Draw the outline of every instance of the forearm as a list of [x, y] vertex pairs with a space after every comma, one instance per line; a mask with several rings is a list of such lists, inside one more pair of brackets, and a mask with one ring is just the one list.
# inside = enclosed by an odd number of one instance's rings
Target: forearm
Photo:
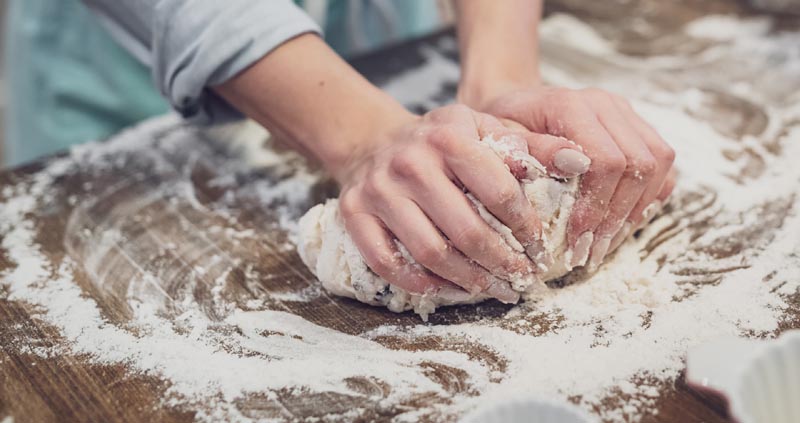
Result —
[[216, 123], [240, 116], [214, 95], [209, 95], [207, 87], [227, 81], [287, 41], [304, 33], [319, 33], [319, 28], [307, 14], [290, 0], [253, 1], [249, 0], [228, 0], [223, 2], [215, 0], [82, 0], [98, 16], [118, 42], [151, 69], [155, 85], [176, 110], [196, 123]]
[[280, 138], [321, 161], [328, 170], [341, 179], [349, 158], [375, 140], [379, 132], [399, 126], [415, 118], [392, 98], [371, 84], [347, 64], [316, 35], [307, 34], [288, 41], [232, 79], [216, 87], [216, 91], [235, 107], [263, 125]]
[[542, 10], [542, 0], [506, 0], [499, 2], [492, 0], [461, 0], [457, 2], [458, 20], [457, 25], [462, 74], [459, 86], [458, 100], [478, 109], [482, 103], [511, 90], [539, 85], [540, 81], [538, 55], [538, 27]]

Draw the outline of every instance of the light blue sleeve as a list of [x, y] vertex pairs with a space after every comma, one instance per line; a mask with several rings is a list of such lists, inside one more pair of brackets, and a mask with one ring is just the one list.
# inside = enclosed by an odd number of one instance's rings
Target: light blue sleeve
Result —
[[98, 15], [114, 37], [136, 57], [151, 68], [156, 86], [177, 112], [197, 123], [214, 123], [241, 116], [236, 111], [212, 92], [207, 87], [225, 82], [264, 56], [284, 42], [303, 33], [311, 32], [320, 33], [319, 27], [305, 12], [289, 0], [82, 0]]

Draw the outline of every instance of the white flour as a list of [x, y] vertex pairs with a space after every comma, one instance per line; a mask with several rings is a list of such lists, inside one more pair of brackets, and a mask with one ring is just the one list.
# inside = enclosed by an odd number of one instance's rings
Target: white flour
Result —
[[[606, 420], [636, 419], [650, 412], [662, 383], [668, 383], [683, 369], [683, 357], [688, 347], [727, 334], [770, 334], [776, 330], [786, 307], [785, 296], [797, 295], [800, 284], [800, 216], [800, 168], [794, 161], [800, 154], [798, 124], [781, 135], [781, 129], [800, 119], [797, 95], [755, 82], [758, 72], [732, 86], [733, 93], [746, 93], [769, 114], [768, 126], [758, 135], [732, 139], [696, 116], [713, 95], [693, 86], [697, 74], [676, 75], [677, 95], [643, 79], [627, 84], [637, 71], [610, 80], [571, 76], [570, 70], [548, 71], [560, 67], [557, 59], [545, 68], [544, 78], [571, 86], [598, 85], [620, 89], [678, 151], [679, 182], [676, 201], [694, 193], [716, 193], [716, 201], [692, 202], [655, 222], [637, 241], [626, 245], [592, 279], [557, 289], [543, 289], [530, 295], [527, 302], [498, 319], [454, 325], [383, 326], [358, 336], [326, 329], [284, 311], [230, 309], [221, 322], [213, 322], [188, 297], [179, 304], [180, 315], [169, 321], [153, 302], [131, 301], [134, 316], [127, 327], [109, 323], [73, 279], [74, 260], [51, 263], [35, 240], [36, 230], [28, 215], [47, 203], [52, 183], [79, 163], [99, 167], [116, 154], [141, 149], [140, 140], [177, 125], [175, 117], [158, 118], [118, 137], [114, 142], [77, 148], [70, 157], [55, 160], [29, 180], [3, 190], [0, 200], [0, 246], [15, 267], [2, 275], [0, 295], [35, 306], [41, 319], [59, 329], [68, 345], [57, 351], [30, 350], [36, 354], [86, 354], [96, 363], [126, 363], [131, 373], [152, 375], [170, 382], [166, 404], [199, 409], [198, 421], [247, 420], [235, 401], [255, 392], [275, 398], [274, 390], [304, 388], [311, 392], [334, 392], [358, 396], [344, 380], [361, 376], [387, 381], [393, 387], [378, 406], [422, 394], [446, 397], [434, 410], [404, 410], [395, 420], [412, 421], [435, 412], [453, 415], [483, 404], [522, 394], [576, 399], [591, 411], [595, 406]], [[735, 66], [745, 50], [756, 68], [761, 58], [782, 56], [776, 72], [799, 66], [800, 61], [781, 53], [799, 42], [797, 34], [766, 35], [761, 23], [742, 26], [732, 18], [711, 17], [691, 24], [691, 35], [726, 34], [725, 44], [702, 53], [709, 63]], [[509, 364], [504, 373], [457, 351], [397, 351], [375, 342], [377, 336], [421, 337], [430, 334], [447, 339], [465, 339], [494, 351]], [[792, 209], [774, 238], [758, 238], [739, 255], [714, 254], [741, 231], [768, 225], [770, 217], [754, 206], [779, 199]], [[563, 16], [543, 23], [543, 43], [559, 43], [576, 50], [609, 44], [582, 23]], [[284, 183], [254, 191], [268, 205], [279, 197], [292, 204], [306, 199], [313, 178], [302, 173]], [[424, 364], [432, 362], [460, 369], [467, 373], [471, 391], [453, 394], [425, 375]], [[425, 95], [433, 93], [429, 74], [451, 78], [452, 65], [435, 61], [419, 74], [404, 74], [403, 84], [410, 92], [420, 83]], [[691, 278], [691, 269], [720, 269], [719, 280], [702, 284]], [[644, 257], [645, 245], [674, 224], [679, 230]], [[671, 74], [674, 70], [658, 66], [680, 61], [675, 58], [636, 64], [654, 73]], [[760, 175], [736, 180], [753, 160], [765, 163]], [[600, 401], [619, 391], [631, 396], [621, 403], [602, 406]], [[705, 217], [719, 224], [698, 231], [691, 226]], [[625, 64], [633, 60], [605, 52], [604, 59]], [[782, 150], [777, 156], [764, 143], [778, 139]], [[303, 301], [305, 296], [290, 292], [282, 295], [285, 301]], [[259, 162], [273, 165], [281, 161], [266, 152]], [[337, 416], [342, 420], [358, 417], [360, 409]], [[205, 273], [214, 266], [211, 261], [196, 272]], [[798, 87], [796, 79], [784, 79], [785, 85]], [[758, 93], [782, 94], [779, 101]], [[741, 29], [718, 32], [719, 25]], [[722, 268], [739, 266], [739, 270], [722, 273]], [[575, 35], [565, 39], [557, 35], [565, 31]], [[445, 61], [442, 56], [430, 55], [428, 60]], [[174, 137], [192, 137], [178, 130]]]

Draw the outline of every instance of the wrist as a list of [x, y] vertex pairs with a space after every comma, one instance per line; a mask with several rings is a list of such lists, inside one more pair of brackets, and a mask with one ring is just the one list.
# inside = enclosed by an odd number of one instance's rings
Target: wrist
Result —
[[392, 133], [420, 118], [410, 112], [390, 98], [391, 102], [370, 105], [364, 103], [364, 109], [359, 113], [352, 115], [355, 119], [346, 124], [348, 128], [341, 128], [334, 136], [328, 137], [328, 148], [318, 150], [317, 155], [325, 168], [340, 184], [352, 179], [356, 168], [377, 149], [389, 140]]
[[458, 102], [462, 103], [478, 111], [482, 111], [497, 98], [514, 91], [536, 88], [542, 86], [542, 82], [540, 78], [538, 70], [532, 70], [528, 74], [520, 75], [502, 75], [495, 72], [469, 73], [465, 73], [458, 86], [457, 97]]
[[540, 79], [538, 57], [538, 26], [541, 14], [542, 0], [505, 0], [498, 2], [491, 0], [465, 0], [458, 3], [458, 38], [461, 61], [461, 77], [458, 93], [458, 100], [476, 110], [483, 110], [494, 98], [514, 90], [536, 87], [541, 84]]
[[213, 88], [232, 105], [264, 126], [275, 136], [304, 154], [317, 160], [338, 179], [353, 157], [377, 142], [381, 134], [414, 118], [400, 103], [370, 83], [339, 57], [324, 41], [314, 34], [305, 34], [289, 40], [228, 81]]

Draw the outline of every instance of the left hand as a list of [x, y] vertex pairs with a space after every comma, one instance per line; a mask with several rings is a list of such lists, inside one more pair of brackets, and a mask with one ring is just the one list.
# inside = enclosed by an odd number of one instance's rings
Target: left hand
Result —
[[563, 137], [576, 143], [592, 161], [589, 170], [583, 175], [578, 199], [573, 209], [568, 229], [568, 238], [571, 254], [571, 266], [588, 265], [588, 270], [595, 271], [607, 253], [612, 251], [640, 225], [650, 220], [661, 207], [674, 187], [674, 150], [633, 109], [626, 99], [599, 89], [572, 90], [564, 88], [538, 87], [508, 92], [489, 101], [480, 111], [517, 122], [533, 132]]

